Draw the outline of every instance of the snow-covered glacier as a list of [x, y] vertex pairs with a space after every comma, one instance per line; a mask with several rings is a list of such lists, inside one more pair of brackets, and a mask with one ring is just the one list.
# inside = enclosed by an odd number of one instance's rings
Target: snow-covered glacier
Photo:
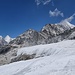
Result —
[[34, 54], [36, 55], [32, 58], [34, 59], [25, 60], [16, 62], [2, 66], [0, 66], [0, 75], [75, 75], [75, 40], [64, 40], [64, 41], [56, 43], [43, 45], [39, 45], [30, 47], [26, 47], [19, 49], [17, 53], [17, 57], [21, 55], [27, 54], [30, 55]]

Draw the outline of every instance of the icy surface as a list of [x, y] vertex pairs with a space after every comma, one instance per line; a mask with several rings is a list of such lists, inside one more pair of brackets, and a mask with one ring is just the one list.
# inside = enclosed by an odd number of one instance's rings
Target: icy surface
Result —
[[64, 41], [57, 43], [50, 44], [44, 45], [40, 45], [31, 47], [23, 48], [19, 49], [17, 55], [18, 56], [21, 54], [32, 54], [36, 53], [36, 56], [34, 57], [38, 57], [39, 55], [39, 58], [36, 58], [24, 61], [17, 62], [10, 64], [2, 66], [0, 66], [0, 75], [75, 75], [75, 40], [66, 40], [68, 41]]

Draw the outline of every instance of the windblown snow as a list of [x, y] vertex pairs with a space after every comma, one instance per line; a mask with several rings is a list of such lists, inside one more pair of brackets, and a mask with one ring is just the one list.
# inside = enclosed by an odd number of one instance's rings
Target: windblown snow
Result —
[[17, 56], [21, 55], [26, 54], [30, 55], [35, 54], [35, 57], [33, 59], [22, 61], [17, 62], [2, 66], [0, 66], [0, 75], [75, 75], [75, 40], [66, 40], [68, 41], [64, 41], [56, 43], [44, 45], [39, 45], [31, 47], [25, 47], [18, 50], [17, 55]]
[[71, 29], [75, 27], [75, 25], [72, 24], [66, 20], [64, 20], [60, 22], [59, 25], [60, 25], [67, 29]]

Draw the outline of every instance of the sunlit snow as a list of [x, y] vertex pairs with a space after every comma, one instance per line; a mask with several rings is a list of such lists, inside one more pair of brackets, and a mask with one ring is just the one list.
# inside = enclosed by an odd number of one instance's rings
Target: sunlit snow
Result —
[[35, 59], [25, 60], [27, 61], [21, 61], [17, 62], [2, 66], [0, 66], [0, 75], [75, 75], [75, 40], [66, 40], [68, 41], [64, 41], [57, 43], [49, 44], [45, 45], [41, 45], [30, 47], [22, 48], [18, 50], [17, 55], [18, 56], [21, 54], [30, 54], [30, 55], [35, 53], [37, 55], [33, 58]]

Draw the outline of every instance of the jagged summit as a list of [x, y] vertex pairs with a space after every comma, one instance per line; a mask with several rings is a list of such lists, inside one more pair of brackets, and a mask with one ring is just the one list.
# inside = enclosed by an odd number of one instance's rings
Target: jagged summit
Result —
[[42, 32], [50, 36], [56, 36], [56, 35], [64, 32], [65, 30], [62, 26], [54, 24], [47, 24], [42, 28], [41, 32]]
[[5, 41], [9, 43], [11, 41], [11, 37], [8, 35], [4, 38], [5, 40]]

